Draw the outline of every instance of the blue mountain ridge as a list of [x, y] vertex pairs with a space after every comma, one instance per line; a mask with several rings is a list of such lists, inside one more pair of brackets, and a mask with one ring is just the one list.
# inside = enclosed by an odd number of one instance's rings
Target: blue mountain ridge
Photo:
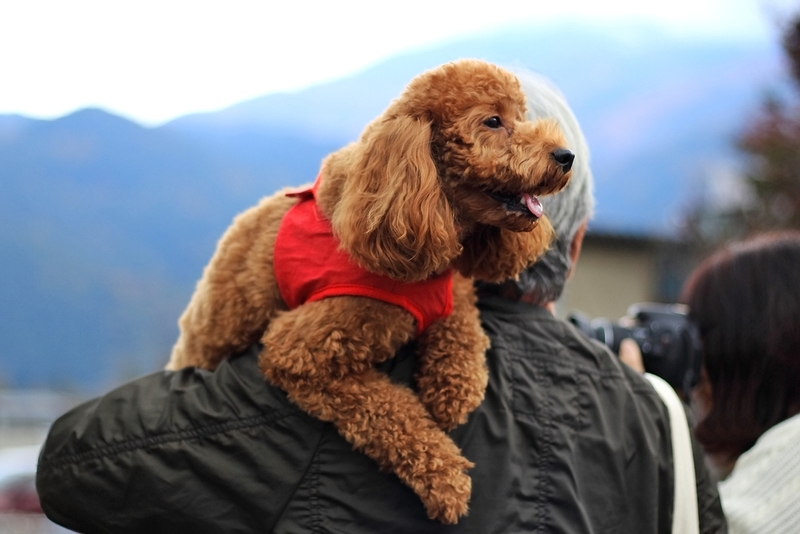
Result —
[[715, 166], [737, 161], [731, 142], [766, 90], [783, 82], [779, 50], [767, 42], [683, 41], [646, 28], [613, 33], [582, 27], [559, 27], [536, 31], [520, 28], [469, 38], [391, 58], [359, 73], [292, 93], [267, 95], [217, 112], [186, 116], [156, 128], [147, 128], [97, 109], [87, 109], [50, 121], [0, 114], [0, 385], [58, 387], [93, 393], [131, 377], [163, 367], [177, 332], [176, 322], [220, 236], [233, 216], [284, 185], [295, 185], [314, 180], [322, 157], [353, 139], [420, 71], [459, 57], [474, 57], [541, 72], [559, 84], [574, 108], [591, 145], [598, 205], [593, 231], [643, 235], [673, 236], [683, 208], [698, 193]]
[[611, 33], [593, 27], [560, 27], [533, 32], [526, 28], [513, 28], [500, 33], [462, 40], [431, 50], [424, 50], [393, 58], [356, 75], [296, 92], [269, 95], [238, 104], [219, 112], [184, 116], [163, 127], [213, 139], [223, 135], [231, 137], [291, 129], [308, 138], [343, 144], [356, 138], [365, 125], [381, 112], [415, 74], [439, 64], [463, 57], [486, 59], [506, 66], [536, 70], [555, 82], [570, 101], [590, 143], [597, 187], [598, 211], [592, 226], [596, 231], [644, 235], [674, 235], [684, 209], [711, 167], [737, 159], [732, 146], [748, 110], [754, 110], [765, 92], [782, 79], [781, 55], [775, 44], [755, 41], [705, 41], [674, 38], [653, 28], [637, 27]]

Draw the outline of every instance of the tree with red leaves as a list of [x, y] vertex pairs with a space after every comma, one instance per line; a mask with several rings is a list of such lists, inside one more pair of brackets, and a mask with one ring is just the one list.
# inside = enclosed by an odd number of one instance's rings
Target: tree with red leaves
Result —
[[[764, 103], [759, 115], [746, 126], [739, 139], [738, 147], [750, 156], [747, 178], [754, 194], [754, 204], [743, 211], [746, 229], [750, 231], [791, 228], [800, 229], [800, 105], [796, 102], [786, 104], [774, 97], [768, 97]], [[795, 92], [791, 100], [800, 100], [800, 15], [783, 31], [782, 46], [788, 60]]]
[[718, 243], [732, 239], [739, 239], [756, 232], [783, 229], [800, 229], [800, 13], [781, 31], [781, 44], [789, 65], [792, 85], [789, 91], [768, 95], [754, 117], [748, 119], [738, 136], [736, 146], [745, 157], [744, 180], [748, 192], [737, 202], [721, 207], [714, 207], [702, 202], [690, 210], [683, 219], [684, 237], [697, 246], [714, 248]]

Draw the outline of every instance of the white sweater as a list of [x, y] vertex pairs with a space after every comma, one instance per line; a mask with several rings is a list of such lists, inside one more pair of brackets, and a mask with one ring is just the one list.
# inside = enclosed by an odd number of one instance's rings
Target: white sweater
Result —
[[724, 511], [728, 521], [730, 534], [800, 534], [800, 413], [771, 428], [760, 437], [754, 446], [739, 457], [729, 477], [719, 484], [719, 491]]

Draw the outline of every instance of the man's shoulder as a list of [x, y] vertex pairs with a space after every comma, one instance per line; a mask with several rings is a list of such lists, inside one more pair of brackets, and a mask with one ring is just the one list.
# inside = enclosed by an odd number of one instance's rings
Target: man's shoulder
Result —
[[[544, 309], [523, 305], [481, 307], [483, 323], [492, 342], [487, 358], [490, 374], [486, 398], [467, 423], [452, 435], [475, 465], [474, 476], [482, 481], [475, 493], [475, 522], [484, 518], [488, 525], [498, 513], [515, 518], [521, 503], [498, 503], [491, 495], [504, 492], [503, 484], [521, 487], [536, 497], [532, 506], [543, 514], [533, 524], [551, 524], [566, 532], [588, 532], [603, 524], [610, 531], [652, 531], [663, 519], [658, 512], [672, 496], [666, 485], [671, 473], [668, 421], [653, 387], [627, 367], [603, 345], [585, 336], [569, 323], [554, 316]], [[642, 512], [629, 513], [633, 501]]]
[[492, 347], [505, 352], [508, 357], [540, 361], [542, 365], [567, 366], [586, 373], [607, 375], [612, 378], [627, 381], [633, 380], [636, 386], [646, 386], [646, 382], [635, 378], [627, 372], [617, 357], [603, 344], [587, 336], [569, 322], [553, 315], [547, 309], [519, 302], [504, 302], [500, 299], [481, 306], [481, 317], [485, 329], [492, 339]]
[[[73, 522], [83, 514], [92, 514], [97, 524], [114, 525], [107, 531], [136, 532], [153, 527], [158, 518], [150, 511], [160, 509], [175, 510], [169, 521], [152, 531], [161, 533], [181, 524], [193, 525], [214, 520], [246, 525], [257, 517], [258, 529], [271, 530], [270, 523], [301, 486], [325, 426], [293, 406], [282, 392], [266, 384], [257, 367], [258, 347], [249, 352], [224, 360], [215, 372], [193, 369], [155, 373], [130, 382], [65, 414], [53, 424], [40, 457], [37, 482], [43, 507], [47, 515], [68, 527], [84, 525]], [[224, 514], [203, 504], [223, 499], [235, 504], [226, 507]], [[130, 516], [127, 524], [119, 524], [118, 510], [124, 506]], [[105, 495], [102, 505], [94, 501], [95, 495]], [[125, 500], [136, 494], [136, 502]]]

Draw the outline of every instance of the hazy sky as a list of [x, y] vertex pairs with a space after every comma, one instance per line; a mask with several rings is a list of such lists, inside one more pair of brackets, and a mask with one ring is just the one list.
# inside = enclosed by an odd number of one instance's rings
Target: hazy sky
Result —
[[56, 117], [85, 106], [98, 106], [146, 124], [156, 124], [190, 112], [216, 109], [271, 92], [293, 90], [353, 72], [394, 54], [465, 35], [488, 31], [512, 24], [544, 24], [560, 18], [583, 19], [609, 24], [632, 21], [645, 21], [662, 25], [666, 30], [690, 36], [760, 38], [773, 34], [772, 15], [800, 6], [800, 0], [483, 0], [397, 0], [389, 3], [381, 0], [283, 0], [279, 1], [221, 0], [212, 3], [202, 0], [9, 0], [0, 4], [0, 113], [18, 113], [35, 117]]

